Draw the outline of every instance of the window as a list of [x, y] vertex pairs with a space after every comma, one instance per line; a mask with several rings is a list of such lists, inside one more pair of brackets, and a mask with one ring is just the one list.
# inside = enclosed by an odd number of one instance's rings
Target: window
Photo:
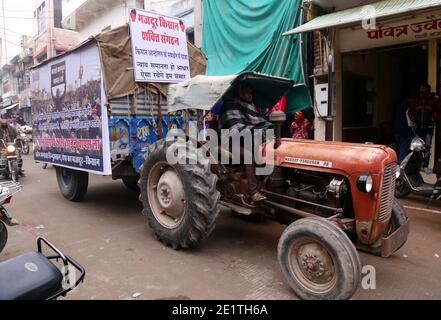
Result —
[[43, 2], [37, 9], [36, 15], [38, 24], [38, 34], [44, 33], [46, 30], [46, 25], [45, 6], [45, 2]]
[[57, 28], [62, 28], [62, 0], [54, 0], [54, 14], [53, 12], [54, 18], [54, 27]]

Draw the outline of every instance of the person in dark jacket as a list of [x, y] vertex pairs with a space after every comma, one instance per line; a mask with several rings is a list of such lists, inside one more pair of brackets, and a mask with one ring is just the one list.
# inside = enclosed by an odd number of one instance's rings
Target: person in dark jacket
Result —
[[[252, 136], [255, 129], [264, 130], [272, 127], [272, 124], [265, 119], [257, 107], [253, 104], [253, 89], [246, 82], [239, 85], [237, 92], [237, 97], [225, 101], [221, 114], [220, 121], [221, 129], [236, 130], [240, 133], [247, 130], [251, 131]], [[249, 194], [253, 203], [264, 201], [266, 198], [259, 190], [258, 182], [256, 177], [255, 164], [251, 163], [252, 164], [244, 164], [245, 173], [248, 183]], [[245, 158], [245, 154], [249, 155], [250, 150], [246, 150], [241, 144], [241, 158]]]
[[394, 113], [394, 133], [398, 148], [398, 163], [401, 164], [401, 163], [409, 152], [410, 146], [412, 140], [413, 134], [412, 130], [408, 123], [407, 114], [408, 106], [407, 101], [403, 101], [395, 106]]
[[1, 118], [0, 121], [0, 139], [4, 141], [6, 143], [12, 143], [18, 136], [17, 130], [12, 126], [9, 123], [7, 119]]
[[430, 149], [432, 144], [432, 140], [434, 132], [435, 122], [439, 121], [441, 116], [441, 101], [431, 95], [431, 86], [428, 84], [423, 84], [420, 88], [420, 95], [418, 98], [410, 99], [408, 103], [409, 105], [409, 116], [415, 126], [416, 134], [426, 142], [427, 147], [427, 151], [424, 156], [423, 163], [423, 169], [428, 173], [428, 169], [430, 157]]

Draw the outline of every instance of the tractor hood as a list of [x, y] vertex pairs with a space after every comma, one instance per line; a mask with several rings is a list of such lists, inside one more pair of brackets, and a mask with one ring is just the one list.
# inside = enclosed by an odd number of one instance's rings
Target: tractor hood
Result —
[[[397, 161], [397, 157], [395, 151], [385, 146], [377, 145], [359, 144], [335, 142], [327, 142], [304, 140], [282, 139], [281, 146], [274, 151], [274, 161], [271, 161], [272, 155], [264, 151], [263, 155], [267, 163], [274, 163], [275, 166], [280, 166], [297, 168], [307, 170], [338, 173], [345, 176], [349, 176], [361, 173], [382, 173], [386, 165]], [[265, 148], [265, 150], [273, 149], [275, 143], [270, 143]]]

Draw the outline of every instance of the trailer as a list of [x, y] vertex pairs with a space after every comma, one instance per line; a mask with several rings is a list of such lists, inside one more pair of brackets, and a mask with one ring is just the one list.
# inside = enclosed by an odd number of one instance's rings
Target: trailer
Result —
[[[165, 137], [171, 129], [185, 130], [191, 115], [181, 112], [171, 113], [167, 111], [167, 93], [168, 83], [138, 80], [136, 65], [143, 65], [134, 60], [139, 52], [155, 54], [154, 50], [132, 48], [131, 27], [127, 25], [96, 35], [72, 50], [35, 66], [31, 71], [32, 107], [34, 134], [34, 158], [37, 162], [55, 165], [59, 188], [64, 197], [71, 201], [81, 201], [87, 193], [89, 174], [111, 176], [114, 180], [121, 179], [128, 188], [138, 191], [139, 172], [150, 145]], [[205, 74], [205, 58], [199, 49], [185, 39], [188, 51], [189, 77]], [[140, 22], [142, 12], [137, 12]]]

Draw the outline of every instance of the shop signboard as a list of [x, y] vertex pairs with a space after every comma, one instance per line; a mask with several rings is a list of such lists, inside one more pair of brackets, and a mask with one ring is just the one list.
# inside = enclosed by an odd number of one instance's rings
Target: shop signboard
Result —
[[433, 11], [424, 13], [399, 17], [383, 22], [377, 22], [375, 29], [364, 29], [361, 24], [356, 26], [346, 27], [339, 30], [339, 43], [341, 52], [348, 52], [368, 49], [422, 41], [441, 37], [441, 11]]

